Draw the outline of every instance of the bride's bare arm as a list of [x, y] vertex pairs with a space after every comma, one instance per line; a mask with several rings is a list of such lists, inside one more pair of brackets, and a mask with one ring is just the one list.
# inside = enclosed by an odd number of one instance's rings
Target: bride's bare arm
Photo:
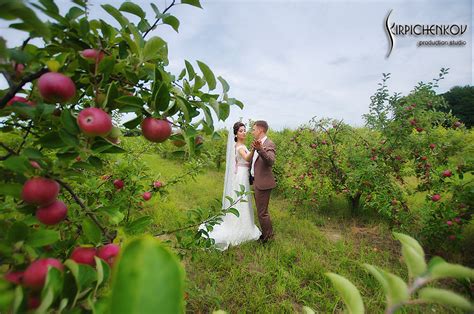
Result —
[[240, 147], [238, 151], [241, 156], [248, 162], [252, 161], [254, 153], [254, 149], [252, 148], [250, 152], [245, 148], [244, 147]]

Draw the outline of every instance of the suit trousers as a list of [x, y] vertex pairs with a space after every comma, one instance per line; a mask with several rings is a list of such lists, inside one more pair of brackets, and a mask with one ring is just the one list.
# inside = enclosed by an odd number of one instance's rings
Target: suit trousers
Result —
[[260, 226], [262, 230], [262, 234], [261, 238], [264, 240], [267, 240], [273, 237], [273, 231], [272, 224], [268, 210], [268, 206], [272, 189], [264, 190], [259, 190], [254, 186], [254, 194]]

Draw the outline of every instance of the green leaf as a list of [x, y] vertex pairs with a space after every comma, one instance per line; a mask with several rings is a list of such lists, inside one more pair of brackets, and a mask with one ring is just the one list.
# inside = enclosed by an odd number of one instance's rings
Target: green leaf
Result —
[[95, 290], [94, 294], [97, 294], [97, 292], [101, 284], [107, 282], [110, 275], [110, 266], [102, 259], [96, 256], [93, 258], [95, 259], [97, 275], [97, 281]]
[[219, 80], [223, 88], [223, 92], [226, 93], [230, 90], [230, 89], [229, 85], [225, 79], [220, 76], [218, 76], [218, 80]]
[[223, 121], [224, 121], [229, 117], [230, 111], [230, 107], [228, 104], [221, 102], [219, 104], [219, 119]]
[[40, 138], [38, 142], [44, 147], [47, 148], [62, 148], [64, 145], [63, 141], [62, 141], [57, 132], [50, 132]]
[[116, 82], [112, 82], [108, 87], [105, 99], [102, 104], [100, 104], [102, 108], [109, 107], [111, 107], [118, 96], [118, 90]]
[[91, 164], [95, 169], [99, 169], [103, 167], [103, 163], [101, 159], [95, 156], [90, 156], [87, 160], [87, 162]]
[[100, 137], [96, 137], [95, 140], [94, 144], [92, 146], [92, 150], [96, 153], [122, 153], [126, 151], [122, 148], [118, 146], [114, 145]]
[[425, 255], [423, 248], [421, 246], [418, 241], [411, 237], [407, 235], [401, 233], [393, 232], [394, 237], [399, 240], [402, 244], [412, 247], [417, 253], [418, 254], [424, 257]]
[[184, 312], [183, 296], [184, 294], [184, 271], [177, 257], [155, 239], [150, 236], [132, 240], [123, 250], [119, 259], [116, 263], [109, 303], [111, 313], [156, 313], [157, 309], [162, 313], [180, 313]]
[[101, 5], [101, 7], [108, 13], [116, 19], [122, 27], [123, 28], [127, 28], [127, 27], [129, 23], [128, 19], [124, 17], [121, 13], [121, 12], [111, 5], [107, 4]]
[[114, 100], [117, 102], [123, 104], [127, 104], [137, 106], [137, 108], [141, 108], [144, 104], [144, 102], [141, 98], [134, 96], [123, 96], [116, 99]]
[[381, 285], [383, 289], [385, 294], [388, 295], [389, 290], [387, 281], [381, 270], [380, 270], [374, 266], [373, 266], [369, 264], [364, 264], [364, 266], [376, 279]]
[[83, 227], [85, 237], [92, 243], [95, 244], [100, 244], [101, 242], [101, 231], [99, 227], [88, 217], [83, 219], [82, 223], [82, 227]]
[[307, 306], [303, 306], [302, 309], [302, 313], [305, 314], [315, 314], [315, 311], [311, 308]]
[[200, 3], [200, 0], [182, 0], [181, 3], [191, 5], [199, 8], [203, 8], [202, 7]]
[[19, 284], [15, 289], [13, 305], [13, 313], [19, 313], [19, 309], [22, 303], [24, 296], [22, 287]]
[[233, 214], [237, 217], [241, 216], [240, 215], [240, 214], [238, 210], [234, 208], [230, 208], [229, 207], [228, 212]]
[[185, 64], [188, 74], [189, 79], [191, 82], [194, 78], [196, 74], [193, 67], [189, 61], [185, 60]]
[[17, 183], [0, 183], [0, 195], [9, 195], [14, 197], [15, 198], [19, 199], [21, 195], [22, 185]]
[[[63, 289], [63, 273], [58, 269], [54, 267], [49, 267], [46, 279], [45, 284], [42, 290], [42, 302], [40, 308], [43, 312], [50, 307], [53, 302], [61, 293]], [[42, 312], [39, 309], [38, 312]]]
[[125, 216], [120, 210], [115, 207], [106, 207], [101, 209], [101, 211], [105, 213], [109, 218], [109, 222], [114, 225], [115, 225], [121, 222], [125, 217]]
[[[158, 111], [163, 111], [167, 109], [171, 98], [168, 87], [165, 82], [157, 82], [154, 84], [159, 84], [157, 88], [155, 88], [154, 87], [154, 92], [155, 98], [153, 99], [154, 107], [155, 111], [160, 112]], [[156, 89], [156, 93], [155, 90]]]
[[154, 11], [157, 18], [160, 16], [161, 16], [161, 14], [158, 7], [153, 3], [150, 3], [151, 6]]
[[216, 80], [214, 75], [210, 68], [204, 63], [200, 61], [197, 61], [198, 65], [202, 72], [210, 90], [214, 90], [216, 87]]
[[450, 306], [454, 306], [462, 309], [466, 311], [474, 311], [474, 305], [468, 300], [462, 296], [450, 291], [442, 289], [434, 288], [427, 288], [420, 289], [419, 294], [419, 299], [426, 302], [437, 303]]
[[128, 234], [135, 234], [142, 233], [145, 229], [147, 227], [152, 223], [153, 223], [153, 218], [150, 216], [143, 216], [131, 222], [126, 225], [125, 230]]
[[52, 304], [54, 300], [54, 291], [51, 289], [46, 289], [48, 290], [43, 290], [45, 291], [43, 295], [42, 294], [41, 302], [40, 306], [37, 308], [36, 312], [39, 313], [46, 313], [49, 308]]
[[[113, 72], [116, 61], [114, 57], [115, 56], [105, 56], [101, 61], [98, 66], [98, 72], [102, 74], [103, 76], [108, 78], [109, 75]], [[110, 100], [108, 98], [107, 100], [107, 105]]]
[[61, 121], [64, 128], [71, 134], [75, 135], [79, 133], [80, 132], [79, 127], [78, 127], [76, 118], [74, 118], [70, 111], [66, 109], [61, 111]]
[[57, 231], [53, 230], [47, 230], [42, 229], [38, 230], [29, 230], [31, 231], [27, 238], [26, 244], [30, 245], [32, 247], [39, 247], [48, 245], [52, 244], [56, 242], [60, 239], [59, 233]]
[[90, 265], [79, 264], [72, 260], [70, 258], [63, 263], [71, 272], [74, 278], [76, 285], [77, 289], [74, 304], [80, 296], [83, 291], [87, 291], [91, 289], [91, 284], [97, 280], [97, 275], [94, 269]]
[[12, 244], [17, 242], [26, 240], [28, 236], [29, 232], [29, 227], [24, 223], [20, 221], [15, 221], [9, 229], [7, 235], [7, 242]]
[[34, 159], [40, 159], [44, 157], [44, 156], [38, 149], [30, 148], [25, 148], [22, 152], [22, 154], [29, 158]]
[[129, 129], [134, 129], [142, 122], [143, 118], [141, 115], [133, 119], [124, 123], [123, 122], [123, 126]]
[[410, 278], [415, 278], [421, 275], [426, 272], [427, 268], [426, 262], [424, 256], [419, 255], [417, 251], [412, 247], [404, 244], [402, 247], [402, 253], [403, 257], [408, 269]]
[[388, 272], [384, 272], [384, 275], [387, 281], [389, 293], [389, 302], [393, 304], [396, 304], [404, 302], [408, 300], [409, 298], [408, 288], [406, 283], [399, 277], [395, 275]]
[[431, 278], [435, 279], [446, 278], [459, 278], [457, 279], [467, 278], [474, 279], [474, 269], [469, 268], [461, 265], [444, 262], [440, 262], [432, 266], [429, 271], [431, 275]]
[[33, 10], [29, 8], [21, 1], [5, 1], [0, 1], [0, 18], [8, 20], [13, 20], [17, 18], [21, 19], [28, 27], [28, 31], [36, 33], [48, 38], [50, 37], [50, 31], [48, 25], [42, 22], [37, 16]]
[[159, 37], [154, 37], [150, 38], [146, 43], [143, 49], [143, 61], [147, 61], [157, 59], [167, 60], [167, 56], [168, 52], [167, 44], [164, 40]]
[[26, 172], [31, 169], [31, 165], [29, 163], [28, 159], [24, 156], [10, 156], [10, 157], [2, 162], [3, 166], [8, 169], [15, 172], [20, 173], [22, 173]]
[[60, 130], [59, 131], [59, 136], [63, 142], [67, 145], [72, 146], [70, 147], [75, 147], [79, 146], [79, 141], [77, 137], [73, 135], [62, 129]]
[[166, 24], [170, 25], [177, 33], [179, 28], [180, 23], [178, 19], [174, 16], [170, 15], [163, 19], [163, 23]]
[[326, 273], [326, 275], [331, 281], [333, 285], [339, 293], [343, 300], [346, 305], [348, 312], [352, 314], [364, 314], [364, 305], [359, 291], [350, 281], [343, 277], [339, 275], [332, 273]]
[[122, 4], [119, 9], [121, 11], [127, 12], [135, 15], [138, 16], [143, 19], [144, 17], [145, 19], [146, 14], [139, 5], [127, 1]]

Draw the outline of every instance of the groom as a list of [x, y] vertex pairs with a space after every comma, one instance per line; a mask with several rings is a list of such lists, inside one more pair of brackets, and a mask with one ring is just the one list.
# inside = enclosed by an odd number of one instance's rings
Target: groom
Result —
[[260, 239], [262, 243], [266, 243], [269, 240], [273, 239], [274, 235], [270, 216], [268, 210], [268, 206], [272, 189], [276, 186], [276, 183], [272, 171], [272, 167], [275, 161], [275, 145], [271, 140], [267, 138], [268, 125], [266, 121], [258, 120], [253, 124], [252, 135], [255, 137], [251, 147], [255, 150], [250, 172], [250, 183], [254, 185], [255, 201], [257, 209], [258, 217], [262, 231]]

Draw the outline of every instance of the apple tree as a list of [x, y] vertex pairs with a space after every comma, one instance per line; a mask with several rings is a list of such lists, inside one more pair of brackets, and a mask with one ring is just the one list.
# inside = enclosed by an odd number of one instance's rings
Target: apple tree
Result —
[[[101, 18], [92, 19], [87, 0], [74, 0], [71, 6], [61, 8], [52, 0], [40, 0], [35, 2], [0, 0], [0, 19], [11, 21], [10, 28], [25, 34], [23, 43], [17, 47], [9, 47], [5, 38], [0, 38], [0, 69], [9, 87], [0, 91], [0, 243], [1, 260], [0, 271], [0, 311], [22, 312], [36, 308], [41, 313], [49, 310], [154, 312], [158, 306], [165, 312], [177, 312], [183, 309], [183, 271], [174, 253], [151, 237], [135, 237], [144, 233], [151, 220], [146, 214], [138, 213], [140, 203], [166, 191], [166, 184], [140, 170], [137, 159], [120, 141], [122, 131], [140, 129], [149, 146], [164, 142], [178, 133], [191, 154], [199, 143], [198, 134], [214, 134], [214, 119], [226, 120], [232, 106], [243, 107], [242, 102], [228, 96], [229, 84], [221, 77], [217, 77], [204, 62], [197, 61], [197, 68], [186, 60], [182, 71], [175, 76], [166, 70], [169, 60], [167, 43], [157, 35], [157, 25], [168, 25], [177, 31], [181, 22], [170, 12], [178, 4], [201, 7], [199, 0], [174, 0], [162, 11], [152, 2], [149, 12], [154, 13], [151, 21], [144, 9], [128, 0], [117, 7], [107, 4], [101, 5]], [[166, 183], [178, 183], [196, 171], [188, 171]], [[123, 123], [118, 123], [124, 114], [133, 117]], [[112, 267], [114, 268], [112, 284], [108, 285]], [[116, 156], [126, 156], [121, 163]], [[150, 272], [150, 268], [167, 270]], [[219, 218], [210, 218], [211, 225]], [[218, 92], [217, 80], [222, 87]], [[175, 283], [165, 287], [166, 282]]]

